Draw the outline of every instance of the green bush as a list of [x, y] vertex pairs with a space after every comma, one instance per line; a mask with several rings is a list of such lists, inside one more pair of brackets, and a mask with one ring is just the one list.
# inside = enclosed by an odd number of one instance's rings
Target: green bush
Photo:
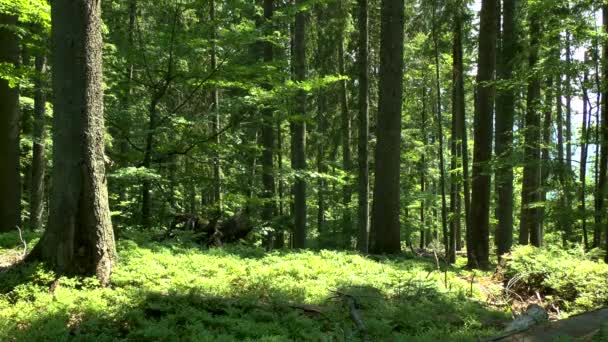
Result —
[[537, 291], [565, 310], [573, 313], [597, 308], [608, 304], [608, 265], [602, 261], [596, 261], [594, 253], [586, 253], [581, 249], [563, 249], [556, 247], [537, 248], [530, 246], [522, 246], [514, 249], [510, 256], [506, 256], [505, 261], [504, 273], [511, 286], [518, 292], [531, 295]]

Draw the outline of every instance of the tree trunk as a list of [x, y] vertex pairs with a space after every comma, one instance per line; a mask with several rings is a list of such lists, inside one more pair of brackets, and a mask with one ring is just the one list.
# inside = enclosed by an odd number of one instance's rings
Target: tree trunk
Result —
[[104, 161], [104, 137], [102, 71], [102, 57], [101, 10], [99, 1], [87, 0], [72, 1], [58, 0], [51, 7], [52, 26], [54, 111], [53, 126], [53, 167], [49, 224], [41, 240], [29, 256], [40, 259], [59, 273], [91, 275], [96, 275], [102, 284], [107, 284], [116, 254], [108, 200]]
[[[270, 107], [263, 108], [262, 141], [263, 146], [262, 159], [262, 175], [264, 206], [261, 218], [269, 225], [276, 213], [275, 191], [274, 162], [274, 121], [273, 114], [274, 108]], [[274, 6], [273, 0], [264, 0], [264, 4], [265, 34], [272, 35], [272, 25]], [[263, 59], [266, 64], [272, 64], [273, 60], [273, 45], [269, 42], [265, 42], [263, 46]], [[268, 249], [272, 247], [273, 233], [267, 237], [266, 245]], [[271, 85], [268, 83], [263, 86], [268, 90], [271, 90]]]
[[368, 29], [368, 0], [358, 0], [359, 30], [358, 62], [359, 74], [359, 89], [358, 145], [358, 230], [357, 249], [363, 253], [367, 253], [369, 245], [369, 231], [370, 227], [369, 218], [369, 114], [369, 65], [368, 48], [369, 42]]
[[[19, 93], [18, 86], [11, 87], [6, 79], [0, 79], [0, 166], [0, 197], [0, 232], [7, 232], [15, 230], [21, 223], [21, 208], [20, 149], [19, 133], [20, 129]], [[17, 17], [0, 13], [0, 63], [8, 63], [17, 66], [19, 62], [19, 43], [14, 26], [17, 25]]]
[[[294, 217], [295, 221], [294, 244], [294, 248], [306, 248], [306, 242], [306, 182], [304, 175], [299, 174], [296, 178], [294, 186]], [[306, 15], [302, 10], [298, 10], [295, 20], [294, 45], [294, 64], [295, 82], [301, 82], [306, 80]], [[306, 168], [306, 122], [302, 119], [297, 119], [293, 124], [293, 142], [292, 146], [293, 160], [292, 162], [294, 170], [299, 173], [305, 172]], [[296, 98], [295, 114], [299, 116], [304, 117], [306, 113], [306, 94], [304, 90], [298, 90]], [[296, 0], [296, 7], [302, 5], [305, 0]]]
[[[608, 226], [604, 222], [604, 217], [603, 213], [604, 207], [604, 199], [606, 192], [606, 182], [608, 163], [608, 42], [605, 38], [602, 42], [602, 76], [602, 85], [601, 89], [602, 95], [602, 123], [601, 121], [602, 137], [601, 142], [602, 146], [601, 153], [600, 176], [599, 188], [600, 192], [599, 197], [601, 200], [599, 207], [600, 211], [602, 214], [599, 222], [604, 225], [604, 233], [607, 252], [605, 256], [605, 261], [608, 262]], [[602, 6], [603, 30], [603, 34], [608, 34], [608, 5], [604, 2]], [[598, 234], [598, 240], [600, 240], [601, 230]]]
[[[512, 163], [513, 153], [513, 134], [515, 103], [515, 94], [511, 86], [497, 90], [496, 107], [496, 118], [495, 155], [499, 161], [496, 169], [495, 180], [497, 197], [496, 212], [497, 223], [496, 236], [497, 253], [499, 258], [504, 254], [509, 252], [513, 243], [513, 167]], [[516, 34], [517, 28], [516, 11], [518, 6], [517, 1], [505, 1], [503, 8], [503, 18], [500, 48], [500, 53], [497, 59], [497, 75], [500, 80], [506, 82], [512, 81], [517, 54], [517, 38]]]
[[[582, 225], [584, 249], [589, 250], [586, 210], [586, 185], [587, 159], [591, 114], [589, 113], [590, 103], [587, 89], [588, 77], [588, 72], [586, 69], [584, 72], [582, 87], [583, 97], [583, 116], [581, 134], [581, 139], [580, 170], [579, 176], [581, 184], [580, 193], [580, 200], [579, 209]], [[585, 56], [585, 62], [587, 62], [587, 56]]]
[[530, 243], [535, 246], [539, 247], [541, 243], [539, 215], [539, 209], [534, 206], [540, 201], [541, 170], [540, 167], [540, 140], [541, 136], [539, 108], [540, 92], [540, 81], [539, 76], [534, 70], [537, 65], [538, 58], [540, 27], [538, 13], [532, 13], [530, 17], [530, 41], [529, 64], [528, 68], [534, 73], [528, 82], [527, 107], [525, 122], [525, 131], [524, 136], [525, 140], [524, 157], [525, 162], [522, 189], [522, 196], [519, 243], [523, 245]]
[[30, 191], [30, 228], [35, 229], [42, 228], [42, 221], [44, 206], [44, 193], [45, 161], [45, 142], [46, 134], [45, 130], [46, 120], [46, 98], [45, 85], [43, 81], [46, 71], [46, 57], [44, 54], [36, 55], [35, 61], [36, 77], [35, 84], [33, 146], [32, 167], [32, 175]]
[[432, 32], [434, 47], [436, 86], [437, 129], [439, 140], [439, 148], [438, 152], [440, 172], [441, 212], [441, 218], [443, 241], [446, 256], [453, 252], [453, 258], [450, 256], [449, 259], [454, 259], [455, 262], [455, 248], [449, 247], [451, 246], [448, 234], [447, 209], [446, 192], [446, 184], [445, 165], [444, 148], [443, 125], [441, 106], [440, 66], [439, 63], [439, 51], [437, 42], [436, 23], [436, 4], [434, 1], [433, 15]]
[[402, 91], [404, 39], [404, 0], [383, 0], [381, 7], [381, 36], [380, 59], [379, 102], [377, 125], [377, 142], [375, 158], [375, 178], [372, 217], [372, 229], [374, 237], [371, 248], [372, 252], [379, 254], [400, 253], [400, 160]]
[[544, 120], [542, 124], [541, 173], [541, 181], [540, 200], [543, 204], [542, 207], [538, 208], [539, 212], [539, 225], [541, 240], [544, 235], [545, 227], [545, 214], [546, 212], [545, 207], [549, 175], [550, 173], [550, 156], [549, 148], [551, 145], [552, 136], [551, 135], [552, 115], [553, 93], [553, 80], [552, 76], [548, 76], [546, 83], [544, 111]]
[[[351, 152], [350, 146], [351, 142], [351, 121], [348, 104], [347, 87], [347, 80], [340, 80], [341, 123], [343, 168], [347, 176], [346, 181], [344, 185], [342, 202], [343, 206], [343, 238], [349, 242], [352, 231], [352, 226], [350, 208], [350, 204], [352, 197], [352, 193], [350, 177], [350, 173], [352, 169]], [[344, 64], [344, 35], [341, 31], [338, 44], [338, 70], [341, 75], [346, 75]]]
[[489, 167], [492, 151], [492, 131], [494, 96], [494, 85], [486, 82], [492, 82], [495, 66], [496, 52], [498, 0], [482, 0], [480, 19], [479, 52], [477, 82], [477, 93], [475, 99], [474, 140], [474, 155], [472, 185], [471, 216], [475, 221], [470, 227], [470, 244], [466, 247], [471, 250], [471, 257], [468, 261], [470, 267], [489, 268], [489, 235], [490, 183], [491, 179]]
[[[212, 125], [212, 136], [214, 136], [215, 149], [213, 157], [214, 199], [217, 209], [221, 212], [223, 208], [221, 169], [221, 163], [219, 151], [221, 141], [219, 132], [220, 128], [219, 91], [217, 87], [213, 87], [211, 95], [212, 109], [213, 113], [214, 113]], [[209, 18], [212, 25], [211, 50], [211, 69], [212, 71], [217, 69], [217, 26], [215, 22], [215, 0], [211, 0], [210, 3]]]

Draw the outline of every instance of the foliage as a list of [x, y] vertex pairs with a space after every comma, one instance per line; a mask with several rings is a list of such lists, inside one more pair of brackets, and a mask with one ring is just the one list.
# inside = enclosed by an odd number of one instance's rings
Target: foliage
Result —
[[511, 255], [505, 256], [505, 266], [504, 273], [516, 289], [530, 293], [537, 291], [553, 303], [569, 312], [582, 312], [608, 305], [608, 265], [598, 260], [596, 253], [586, 253], [581, 248], [566, 250], [555, 247], [548, 247], [541, 249], [530, 246], [521, 246], [514, 249]]
[[[95, 279], [62, 277], [55, 281], [55, 275], [37, 263], [3, 272], [0, 282], [0, 339], [8, 341], [69, 341], [163, 340], [272, 341], [305, 340], [309, 341], [352, 340], [357, 331], [342, 300], [336, 293], [345, 293], [356, 297], [371, 340], [437, 340], [449, 336], [450, 340], [474, 340], [475, 336], [494, 333], [494, 328], [483, 322], [505, 318], [504, 313], [491, 311], [466, 298], [468, 284], [449, 271], [449, 289], [443, 285], [443, 275], [434, 272], [435, 266], [430, 260], [401, 258], [374, 260], [352, 253], [331, 251], [279, 252], [265, 253], [262, 249], [242, 246], [231, 246], [221, 249], [201, 250], [191, 243], [149, 242], [152, 236], [135, 231], [124, 231], [131, 239], [119, 241], [119, 262], [114, 271], [110, 288], [100, 288]], [[0, 241], [3, 247], [19, 246], [14, 234], [1, 234]]]

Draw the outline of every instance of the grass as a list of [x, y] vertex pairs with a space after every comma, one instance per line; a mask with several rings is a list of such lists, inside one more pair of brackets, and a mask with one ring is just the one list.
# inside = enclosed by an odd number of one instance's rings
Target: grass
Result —
[[[501, 327], [495, 323], [508, 320], [507, 313], [481, 305], [479, 299], [470, 298], [471, 284], [463, 277], [470, 272], [454, 269], [438, 273], [433, 259], [403, 257], [371, 259], [354, 253], [330, 251], [275, 252], [269, 253], [254, 247], [234, 246], [218, 249], [203, 250], [187, 242], [151, 242], [148, 234], [132, 233], [118, 242], [119, 260], [115, 266], [110, 287], [101, 288], [93, 278], [59, 278], [39, 264], [28, 265], [3, 271], [0, 275], [0, 340], [5, 341], [355, 341], [365, 339], [372, 341], [466, 341], [497, 333]], [[1, 234], [0, 239], [0, 258], [20, 250], [22, 246], [15, 234]], [[354, 299], [356, 311], [361, 315], [366, 329], [360, 330], [351, 317], [347, 299]], [[483, 298], [483, 289], [475, 284], [472, 297]], [[36, 234], [25, 234], [29, 241], [37, 239]]]

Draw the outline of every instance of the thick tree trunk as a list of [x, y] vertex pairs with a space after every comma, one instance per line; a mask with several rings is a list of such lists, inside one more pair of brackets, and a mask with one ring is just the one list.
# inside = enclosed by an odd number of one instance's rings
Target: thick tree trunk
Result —
[[483, 0], [481, 9], [480, 20], [479, 51], [477, 82], [477, 92], [475, 100], [474, 139], [474, 155], [472, 184], [471, 215], [475, 222], [471, 222], [470, 243], [467, 248], [471, 250], [471, 257], [468, 261], [470, 267], [478, 267], [484, 269], [489, 267], [489, 238], [490, 184], [491, 179], [489, 167], [492, 149], [494, 90], [494, 85], [490, 83], [493, 79], [496, 58], [497, 20], [498, 0]]
[[104, 137], [102, 73], [102, 43], [100, 1], [82, 0], [77, 1], [57, 0], [52, 4], [53, 78], [54, 101], [53, 136], [53, 163], [51, 203], [48, 226], [39, 243], [31, 253], [31, 258], [39, 258], [60, 273], [91, 275], [96, 275], [102, 284], [107, 284], [116, 253], [108, 203], [104, 161]]
[[[306, 218], [307, 214], [306, 195], [306, 181], [303, 175], [297, 175], [294, 186], [294, 210], [295, 228], [293, 244], [295, 248], [306, 248]], [[300, 10], [296, 15], [295, 21], [294, 40], [294, 70], [296, 82], [303, 82], [306, 78], [306, 14]], [[306, 121], [299, 119], [292, 124], [293, 128], [292, 150], [293, 160], [292, 162], [294, 170], [299, 173], [305, 172], [306, 168]], [[306, 113], [306, 94], [304, 90], [298, 90], [296, 98], [295, 114], [304, 117]], [[302, 4], [305, 0], [296, 0], [297, 7]]]
[[34, 112], [33, 147], [32, 164], [32, 174], [30, 192], [30, 228], [35, 229], [42, 228], [42, 221], [44, 206], [44, 196], [45, 158], [45, 142], [46, 134], [45, 130], [46, 120], [46, 96], [45, 85], [43, 81], [46, 71], [46, 56], [42, 54], [36, 56], [35, 61], [36, 76], [35, 85]]
[[400, 169], [401, 120], [402, 98], [403, 59], [404, 47], [403, 41], [404, 33], [404, 0], [383, 0], [381, 7], [381, 37], [380, 60], [379, 101], [377, 128], [377, 142], [375, 158], [375, 178], [372, 217], [372, 229], [374, 238], [371, 248], [372, 253], [396, 253], [400, 252]]
[[359, 87], [358, 148], [358, 230], [357, 249], [363, 253], [367, 253], [369, 246], [369, 231], [370, 227], [369, 218], [369, 114], [369, 66], [368, 47], [369, 43], [368, 28], [368, 0], [358, 0], [359, 38], [358, 55]]
[[[513, 167], [512, 163], [513, 147], [513, 134], [515, 103], [515, 94], [511, 86], [497, 90], [496, 107], [496, 115], [495, 156], [499, 160], [496, 170], [496, 177], [495, 181], [497, 194], [496, 215], [497, 220], [496, 237], [497, 253], [499, 258], [504, 254], [510, 251], [513, 243]], [[518, 6], [517, 1], [505, 1], [503, 8], [503, 20], [501, 36], [500, 53], [497, 59], [497, 75], [501, 81], [511, 81], [517, 55], [517, 41], [516, 34], [517, 28], [516, 11]]]
[[[540, 200], [541, 171], [540, 164], [540, 150], [541, 136], [539, 106], [540, 94], [540, 81], [539, 76], [534, 70], [533, 74], [528, 83], [527, 104], [527, 108], [525, 120], [525, 131], [524, 136], [525, 140], [524, 157], [525, 162], [522, 189], [522, 206], [521, 211], [519, 243], [524, 245], [530, 243], [535, 246], [541, 246], [541, 240], [539, 214], [539, 209], [535, 206]], [[537, 67], [538, 57], [540, 28], [538, 14], [532, 13], [530, 19], [530, 37], [531, 43], [529, 55], [529, 70], [533, 70]]]
[[[14, 231], [21, 223], [21, 212], [20, 208], [21, 200], [20, 158], [19, 143], [20, 122], [19, 99], [19, 88], [15, 87], [10, 87], [8, 81], [0, 78], [0, 190], [0, 232]], [[17, 24], [17, 17], [4, 14], [0, 14], [0, 63], [8, 63], [16, 66], [19, 62], [19, 46], [18, 39], [13, 26]]]

